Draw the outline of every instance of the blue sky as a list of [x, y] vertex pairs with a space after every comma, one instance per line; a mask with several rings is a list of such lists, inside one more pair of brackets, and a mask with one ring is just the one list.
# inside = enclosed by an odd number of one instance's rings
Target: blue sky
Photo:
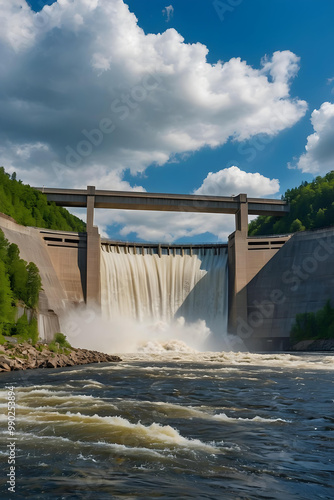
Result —
[[[5, 28], [0, 36], [1, 99], [3, 111], [0, 126], [2, 162], [8, 172], [16, 170], [18, 177], [29, 184], [79, 187], [94, 183], [100, 188], [228, 195], [246, 192], [252, 196], [279, 197], [287, 189], [332, 170], [334, 161], [334, 72], [332, 51], [334, 46], [334, 3], [330, 0], [225, 0], [180, 0], [169, 2], [158, 0], [64, 0], [58, 4], [53, 2], [14, 0], [0, 3], [0, 11], [5, 21]], [[96, 220], [103, 234], [116, 239], [162, 241], [224, 241], [233, 229], [233, 217], [223, 216], [96, 211]]]

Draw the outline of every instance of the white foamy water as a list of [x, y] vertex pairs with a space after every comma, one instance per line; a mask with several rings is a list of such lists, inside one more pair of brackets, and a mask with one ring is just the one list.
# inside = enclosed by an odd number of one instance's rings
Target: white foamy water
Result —
[[[5, 450], [8, 443], [5, 384], [15, 385], [17, 454], [20, 471], [20, 493], [25, 498], [66, 498], [69, 494], [77, 498], [131, 498], [135, 495], [141, 498], [236, 498], [236, 493], [255, 500], [261, 495], [271, 500], [296, 500], [331, 498], [332, 489], [333, 378], [334, 356], [330, 354], [256, 354], [241, 352], [196, 352], [180, 340], [143, 346], [142, 352], [122, 355], [123, 362], [53, 370], [37, 370], [24, 374], [13, 372], [4, 375], [0, 394], [3, 416], [0, 420], [0, 449]], [[1, 458], [7, 464], [6, 456], [2, 453]]]
[[210, 453], [218, 453], [219, 449], [214, 446], [202, 442], [198, 439], [189, 439], [184, 437], [174, 428], [169, 425], [162, 425], [154, 422], [150, 425], [146, 426], [140, 423], [131, 423], [128, 419], [117, 416], [112, 416], [86, 415], [79, 412], [75, 413], [68, 411], [65, 413], [45, 410], [41, 411], [37, 408], [32, 411], [21, 411], [20, 424], [35, 423], [37, 419], [39, 424], [45, 423], [56, 425], [60, 428], [65, 427], [67, 432], [70, 432], [70, 438], [74, 439], [78, 436], [83, 434], [82, 430], [86, 427], [89, 434], [98, 441], [99, 436], [103, 436], [103, 441], [107, 443], [124, 445], [132, 447], [140, 445], [148, 448], [159, 449], [178, 447], [183, 447], [187, 449], [201, 450]]
[[[217, 373], [216, 363], [220, 365], [220, 370], [236, 370], [240, 376], [243, 370], [247, 370], [247, 366], [254, 367], [261, 367], [263, 373], [274, 368], [280, 368], [283, 370], [295, 369], [306, 370], [334, 370], [334, 357], [332, 353], [325, 354], [323, 353], [319, 354], [313, 353], [308, 354], [304, 353], [302, 355], [286, 353], [268, 353], [264, 354], [245, 352], [217, 352], [211, 351], [199, 352], [195, 352], [190, 349], [183, 348], [179, 350], [165, 349], [159, 345], [156, 351], [146, 353], [144, 348], [141, 352], [124, 354], [122, 356], [124, 361], [144, 361], [148, 362], [151, 359], [162, 361], [173, 361], [175, 356], [185, 362], [190, 363], [206, 363], [205, 374]], [[204, 376], [200, 369], [198, 376]], [[209, 365], [213, 365], [212, 369]]]
[[[190, 349], [197, 350], [206, 349], [226, 337], [227, 325], [227, 249], [223, 247], [195, 248], [191, 254], [177, 255], [160, 255], [148, 253], [124, 253], [124, 247], [102, 245], [101, 256], [102, 321], [105, 329], [121, 331], [128, 345], [125, 352], [138, 351], [170, 350], [171, 342], [178, 340], [186, 343]], [[124, 346], [117, 350], [123, 352]]]
[[149, 353], [177, 352], [192, 353], [209, 349], [221, 349], [236, 350], [244, 348], [242, 341], [238, 337], [227, 335], [227, 249], [223, 247], [195, 248], [191, 254], [177, 255], [164, 255], [150, 254], [124, 253], [124, 247], [102, 245], [101, 254], [101, 289], [102, 313], [86, 308], [68, 311], [66, 317], [61, 318], [62, 329], [73, 346], [104, 351], [111, 353], [130, 353], [134, 352]]
[[182, 306], [183, 316], [190, 317], [191, 321], [202, 319], [195, 310], [199, 307], [203, 312], [203, 302], [205, 302], [206, 316], [219, 316], [223, 327], [226, 320], [226, 298], [227, 252], [226, 248], [201, 248], [194, 250], [192, 255], [168, 255], [124, 253], [124, 247], [102, 245], [101, 258], [102, 304], [104, 315], [110, 318], [122, 316], [142, 321], [151, 320], [169, 322]]

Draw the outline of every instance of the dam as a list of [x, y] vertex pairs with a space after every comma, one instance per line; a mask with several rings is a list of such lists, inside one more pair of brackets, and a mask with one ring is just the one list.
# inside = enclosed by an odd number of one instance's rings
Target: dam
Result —
[[[60, 330], [59, 319], [65, 310], [82, 304], [100, 310], [106, 318], [121, 315], [143, 322], [149, 320], [167, 322], [182, 317], [188, 323], [204, 320], [217, 339], [227, 332], [238, 335], [249, 349], [278, 350], [288, 347], [290, 329], [296, 314], [320, 308], [333, 294], [333, 253], [327, 252], [326, 260], [317, 262], [317, 273], [310, 273], [301, 283], [297, 294], [289, 285], [290, 274], [300, 259], [310, 258], [325, 237], [327, 242], [334, 236], [333, 231], [263, 237], [247, 237], [248, 214], [284, 215], [289, 209], [287, 203], [281, 200], [248, 199], [245, 194], [234, 197], [198, 197], [191, 195], [167, 195], [143, 193], [125, 193], [101, 191], [89, 186], [86, 190], [60, 190], [42, 188], [49, 200], [63, 206], [87, 206], [87, 233], [78, 233], [21, 227], [7, 216], [0, 216], [0, 225], [9, 241], [17, 243], [25, 260], [35, 261], [40, 270], [43, 286], [40, 301], [40, 331], [43, 338], [51, 338], [54, 332]], [[235, 215], [236, 228], [225, 245], [177, 245], [119, 242], [101, 239], [94, 222], [94, 209], [102, 207], [147, 210], [197, 211], [213, 213], [231, 213]], [[325, 286], [325, 292], [318, 279], [319, 271]], [[317, 296], [313, 297], [312, 286], [317, 286]]]

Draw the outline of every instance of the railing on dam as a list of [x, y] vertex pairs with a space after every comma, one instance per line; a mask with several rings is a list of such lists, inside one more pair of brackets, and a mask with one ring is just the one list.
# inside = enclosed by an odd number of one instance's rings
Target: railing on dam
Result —
[[47, 246], [58, 247], [67, 247], [82, 248], [86, 248], [87, 242], [87, 237], [86, 233], [82, 233], [70, 232], [55, 230], [40, 229], [39, 231], [42, 238]]
[[259, 236], [247, 237], [247, 251], [266, 250], [278, 250], [290, 239], [291, 235], [287, 234], [283, 235], [275, 235]]
[[[291, 238], [292, 234], [284, 234], [284, 235], [248, 236], [245, 240], [247, 245], [246, 246], [247, 250], [278, 250]], [[235, 232], [229, 235], [229, 245], [234, 244], [236, 234]]]
[[155, 254], [160, 256], [165, 255], [172, 255], [174, 256], [179, 255], [183, 256], [196, 254], [200, 250], [205, 253], [206, 249], [214, 250], [214, 255], [219, 255], [226, 252], [228, 245], [226, 244], [189, 244], [177, 245], [158, 243], [140, 243], [112, 241], [106, 239], [102, 239], [101, 244], [107, 252], [111, 250], [111, 246], [117, 253], [122, 253], [136, 255], [147, 255], [145, 254], [153, 255]]

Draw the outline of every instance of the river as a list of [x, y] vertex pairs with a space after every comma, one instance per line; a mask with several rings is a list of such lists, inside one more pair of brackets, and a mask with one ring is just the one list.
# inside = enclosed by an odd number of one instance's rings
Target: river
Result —
[[[195, 352], [179, 343], [154, 351], [122, 355], [123, 361], [117, 364], [103, 364], [68, 368], [5, 373], [1, 374], [1, 402], [3, 410], [1, 420], [1, 498], [66, 499], [243, 499], [289, 500], [302, 499], [333, 499], [334, 388], [333, 384], [334, 356], [330, 354], [270, 354]], [[7, 491], [8, 447], [6, 386], [13, 386], [16, 400], [15, 458], [16, 492], [12, 494]]]

